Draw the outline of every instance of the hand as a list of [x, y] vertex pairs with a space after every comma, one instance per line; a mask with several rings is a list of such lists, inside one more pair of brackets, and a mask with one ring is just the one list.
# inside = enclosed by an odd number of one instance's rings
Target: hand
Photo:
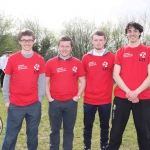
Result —
[[80, 98], [77, 96], [74, 96], [73, 99], [75, 102], [79, 102], [78, 101]]
[[6, 102], [5, 107], [7, 110], [8, 108], [10, 104], [11, 103], [7, 103]]
[[55, 100], [51, 97], [48, 101], [51, 102]]
[[139, 94], [135, 91], [130, 91], [126, 94], [126, 98], [130, 101], [131, 101], [131, 102], [135, 100], [136, 102], [138, 98], [137, 99], [138, 95]]
[[138, 100], [140, 99], [136, 98], [131, 102], [134, 103], [138, 103], [140, 101]]

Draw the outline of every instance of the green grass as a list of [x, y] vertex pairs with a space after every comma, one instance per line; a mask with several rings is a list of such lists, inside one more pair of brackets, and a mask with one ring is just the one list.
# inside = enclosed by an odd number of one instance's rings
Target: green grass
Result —
[[[50, 130], [49, 126], [48, 109], [48, 103], [46, 99], [45, 97], [42, 103], [42, 115], [41, 122], [39, 128], [39, 143], [38, 150], [48, 150], [49, 148], [49, 134]], [[132, 115], [129, 120], [123, 136], [122, 144], [120, 148], [120, 150], [138, 150], [138, 147], [136, 137], [136, 133], [132, 117]], [[78, 109], [78, 114], [74, 131], [74, 144], [73, 142], [74, 147], [73, 150], [82, 150], [83, 148], [83, 109], [82, 98], [79, 102]], [[92, 142], [92, 150], [99, 150], [99, 132], [100, 134], [99, 127], [99, 121], [97, 113], [96, 116], [93, 129]], [[23, 125], [21, 130], [18, 136], [18, 138], [15, 150], [25, 150], [26, 148], [26, 135], [25, 131], [26, 129], [25, 122], [23, 122]], [[2, 99], [2, 94], [0, 90], [0, 117], [2, 118], [5, 128], [6, 124], [7, 110], [5, 109], [3, 100]], [[2, 133], [0, 136], [0, 146], [1, 148], [2, 141], [4, 134], [4, 129]], [[61, 144], [62, 142], [62, 136], [61, 137]], [[110, 121], [110, 127], [111, 125], [111, 119]], [[60, 150], [62, 149], [61, 145], [60, 147]], [[62, 135], [62, 131], [61, 130], [61, 135]]]

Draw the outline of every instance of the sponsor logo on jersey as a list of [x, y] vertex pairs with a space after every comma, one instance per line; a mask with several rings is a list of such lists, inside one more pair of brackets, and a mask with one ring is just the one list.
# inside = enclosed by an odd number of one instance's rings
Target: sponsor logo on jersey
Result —
[[132, 57], [134, 55], [130, 53], [124, 53], [123, 56], [124, 58], [128, 57]]
[[57, 68], [56, 70], [58, 73], [61, 72], [65, 72], [66, 70], [66, 68], [60, 67], [61, 68]]
[[77, 70], [78, 69], [75, 65], [72, 69], [73, 73], [73, 76], [76, 76]]
[[38, 64], [37, 63], [34, 67], [34, 72], [35, 74], [39, 72], [40, 65]]
[[108, 68], [108, 61], [107, 63], [106, 61], [102, 63], [102, 68], [103, 70], [107, 70]]
[[139, 61], [145, 61], [146, 59], [146, 54], [147, 53], [143, 52], [139, 54], [140, 58], [139, 56]]
[[28, 69], [28, 67], [23, 64], [22, 65], [18, 65], [18, 70]]
[[89, 62], [88, 65], [89, 67], [98, 65], [95, 63], [97, 62], [91, 61], [93, 62]]

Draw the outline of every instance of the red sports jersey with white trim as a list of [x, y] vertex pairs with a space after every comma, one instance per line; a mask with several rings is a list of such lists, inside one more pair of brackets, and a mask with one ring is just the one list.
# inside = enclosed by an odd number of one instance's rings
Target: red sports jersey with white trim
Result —
[[89, 54], [84, 55], [82, 59], [83, 66], [86, 73], [86, 87], [84, 93], [84, 102], [89, 104], [96, 105], [106, 104], [111, 103], [112, 99], [113, 78], [112, 76], [113, 74], [113, 68], [114, 58], [114, 54], [113, 54], [109, 52], [106, 55], [102, 56], [96, 56]]
[[10, 84], [10, 103], [14, 104], [18, 106], [26, 106], [38, 101], [38, 84], [37, 86], [39, 74], [44, 73], [45, 71], [45, 66], [43, 57], [34, 52], [33, 56], [30, 58], [26, 58], [20, 53], [22, 52], [17, 52], [9, 57], [7, 65], [5, 70], [5, 74], [11, 75]]
[[[150, 48], [142, 44], [141, 43], [138, 47], [132, 48], [128, 46], [125, 46], [121, 48], [117, 51], [115, 60], [114, 64], [117, 64], [121, 66], [121, 68], [120, 75], [124, 82], [130, 90], [134, 90], [138, 88], [141, 85], [148, 75], [148, 66], [150, 62]], [[150, 88], [147, 88], [147, 89], [140, 93], [138, 96], [139, 99], [149, 99], [150, 97]], [[126, 93], [121, 89], [117, 86], [115, 89], [115, 96], [121, 97], [122, 98], [126, 98]]]
[[62, 101], [66, 100], [70, 100], [71, 99], [75, 96], [77, 95], [78, 89], [78, 78], [84, 76], [84, 72], [83, 67], [80, 61], [80, 60], [77, 59], [73, 57], [70, 59], [66, 60], [58, 59], [58, 57], [55, 57], [51, 59], [46, 63], [46, 76], [49, 77], [50, 77], [50, 91], [51, 95], [54, 99]]

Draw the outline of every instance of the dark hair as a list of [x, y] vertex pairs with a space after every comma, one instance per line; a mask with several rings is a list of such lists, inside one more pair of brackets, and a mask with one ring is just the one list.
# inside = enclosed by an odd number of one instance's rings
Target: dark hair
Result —
[[106, 39], [106, 34], [102, 31], [98, 30], [94, 30], [96, 31], [92, 32], [91, 36], [90, 36], [92, 40], [93, 38], [93, 36], [96, 35], [100, 36], [104, 36], [104, 39]]
[[25, 29], [21, 30], [18, 34], [18, 40], [20, 41], [23, 35], [24, 36], [32, 36], [33, 40], [35, 40], [35, 36], [33, 31], [29, 29]]
[[[143, 26], [138, 23], [137, 23], [133, 21], [131, 22], [129, 22], [126, 27], [125, 30], [125, 34], [127, 34], [127, 30], [131, 27], [133, 27], [138, 30], [139, 30], [140, 33], [144, 32], [143, 31]], [[140, 34], [139, 38], [141, 36]]]
[[7, 51], [4, 53], [11, 54], [12, 54], [12, 51]]
[[71, 47], [73, 47], [73, 43], [72, 39], [68, 36], [62, 36], [59, 40], [58, 45], [59, 47], [60, 42], [63, 41], [70, 41], [71, 45]]

